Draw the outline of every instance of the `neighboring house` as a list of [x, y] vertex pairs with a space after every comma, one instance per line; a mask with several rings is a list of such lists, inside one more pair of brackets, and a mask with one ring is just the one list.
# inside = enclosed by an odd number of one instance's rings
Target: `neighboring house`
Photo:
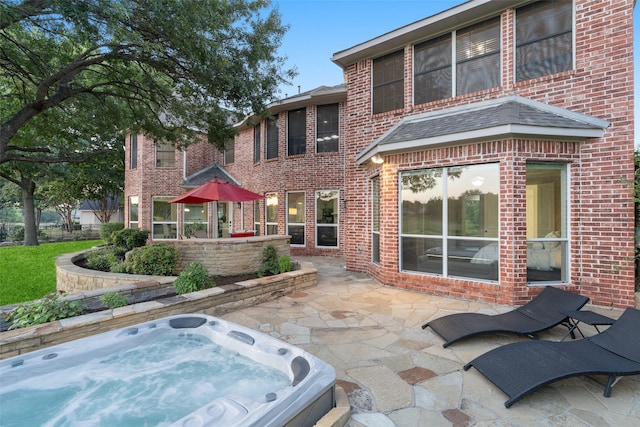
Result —
[[[101, 224], [94, 210], [98, 206], [97, 202], [90, 202], [86, 200], [81, 201], [77, 212], [79, 224], [83, 226], [92, 225], [97, 225]], [[110, 217], [109, 222], [124, 222], [124, 215], [119, 206], [119, 199], [109, 199], [107, 201], [109, 209], [114, 212]]]
[[[152, 229], [155, 237], [178, 238], [178, 227], [189, 215], [161, 203], [183, 192], [196, 173], [208, 167], [267, 197], [264, 201], [227, 207], [222, 213], [233, 220], [232, 230], [254, 228], [259, 234], [286, 233], [292, 236], [292, 254], [344, 256], [349, 270], [366, 272], [387, 285], [451, 296], [512, 304], [525, 303], [546, 284], [561, 285], [589, 296], [594, 304], [624, 308], [634, 304], [633, 122], [633, 0], [599, 1], [504, 1], [472, 0], [335, 54], [332, 60], [344, 69], [346, 85], [308, 92], [269, 107], [276, 121], [261, 121], [251, 128], [253, 117], [239, 124], [240, 134], [223, 154], [201, 144], [189, 148], [186, 153], [160, 147], [137, 136], [137, 151], [131, 151], [132, 137], [127, 144], [128, 225]], [[335, 118], [337, 110], [338, 147], [324, 130], [325, 115]], [[161, 169], [163, 156], [171, 157], [173, 166]], [[130, 163], [137, 152], [137, 169]]]

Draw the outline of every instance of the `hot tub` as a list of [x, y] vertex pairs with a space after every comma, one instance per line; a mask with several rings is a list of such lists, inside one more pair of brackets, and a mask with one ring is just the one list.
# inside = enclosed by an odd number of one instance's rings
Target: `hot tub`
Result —
[[151, 425], [178, 426], [309, 426], [314, 424], [335, 405], [335, 371], [331, 366], [301, 349], [251, 329], [207, 315], [191, 314], [169, 317], [69, 342], [0, 361], [0, 418], [3, 426], [64, 425]]

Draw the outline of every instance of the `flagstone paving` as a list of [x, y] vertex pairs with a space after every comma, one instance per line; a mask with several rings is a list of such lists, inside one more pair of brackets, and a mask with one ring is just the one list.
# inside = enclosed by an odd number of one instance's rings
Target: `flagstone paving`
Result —
[[[223, 317], [294, 344], [317, 356], [335, 368], [339, 385], [347, 395], [352, 411], [346, 427], [497, 426], [640, 426], [640, 376], [624, 377], [616, 384], [610, 398], [603, 397], [603, 386], [588, 378], [573, 378], [557, 382], [532, 393], [508, 409], [503, 406], [508, 397], [474, 369], [463, 371], [464, 364], [479, 355], [500, 345], [526, 339], [504, 334], [470, 339], [456, 343], [446, 349], [442, 347], [442, 340], [429, 329], [422, 330], [421, 325], [431, 319], [455, 312], [471, 311], [492, 314], [508, 311], [513, 307], [441, 297], [382, 286], [366, 275], [346, 271], [342, 260], [319, 257], [304, 257], [299, 260], [313, 263], [318, 269], [318, 286], [266, 303], [227, 314]], [[541, 334], [541, 339], [560, 340], [567, 330], [563, 326]], [[621, 311], [586, 306], [592, 310], [616, 319]], [[587, 325], [582, 330], [594, 334]]]

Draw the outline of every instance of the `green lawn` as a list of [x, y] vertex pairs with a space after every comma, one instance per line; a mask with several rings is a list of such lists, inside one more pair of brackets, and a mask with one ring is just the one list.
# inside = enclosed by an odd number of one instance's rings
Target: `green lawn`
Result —
[[55, 265], [56, 259], [59, 255], [81, 251], [103, 243], [101, 240], [91, 240], [87, 241], [79, 241], [55, 243], [48, 243], [30, 247], [18, 246], [0, 247], [0, 305], [18, 303], [37, 299], [56, 289], [56, 272]]

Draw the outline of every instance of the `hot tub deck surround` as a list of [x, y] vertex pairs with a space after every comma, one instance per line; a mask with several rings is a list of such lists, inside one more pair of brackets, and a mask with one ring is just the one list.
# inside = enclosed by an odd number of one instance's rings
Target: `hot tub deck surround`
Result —
[[[476, 426], [495, 425], [508, 426], [553, 425], [616, 426], [640, 424], [640, 376], [623, 377], [614, 387], [610, 398], [603, 397], [601, 384], [584, 377], [564, 380], [542, 388], [508, 409], [503, 406], [507, 396], [476, 371], [463, 371], [463, 366], [475, 357], [497, 346], [526, 339], [508, 335], [499, 335], [474, 338], [443, 348], [441, 339], [429, 330], [422, 330], [421, 325], [428, 320], [456, 312], [480, 312], [490, 314], [508, 311], [514, 307], [430, 295], [382, 286], [365, 275], [346, 271], [342, 260], [318, 257], [297, 257], [313, 264], [318, 270], [318, 285], [272, 301], [226, 314], [222, 317], [293, 343], [332, 365], [336, 370], [339, 386], [347, 393], [352, 413], [345, 425], [349, 427], [398, 426]], [[568, 330], [564, 327], [557, 327], [541, 335], [541, 339], [560, 341]], [[588, 305], [584, 308], [617, 319], [623, 311]], [[596, 333], [595, 329], [585, 325], [582, 329], [587, 336]]]
[[[480, 312], [490, 314], [508, 311], [514, 307], [435, 296], [383, 286], [366, 275], [345, 271], [343, 260], [324, 257], [295, 257], [303, 265], [312, 265], [317, 271], [317, 286], [301, 289], [281, 298], [221, 315], [221, 317], [280, 338], [306, 350], [333, 366], [337, 374], [336, 398], [338, 406], [317, 423], [318, 427], [405, 426], [474, 426], [574, 425], [607, 426], [636, 425], [640, 423], [640, 377], [625, 377], [616, 384], [610, 398], [602, 397], [602, 386], [585, 378], [575, 378], [554, 383], [530, 395], [509, 409], [504, 408], [506, 396], [476, 371], [463, 371], [463, 365], [478, 355], [498, 346], [522, 339], [513, 336], [499, 335], [471, 339], [444, 349], [440, 338], [430, 331], [423, 331], [420, 326], [430, 319], [456, 312]], [[567, 329], [559, 327], [542, 334], [541, 339], [561, 340]], [[589, 305], [585, 308], [616, 319], [622, 312]], [[596, 332], [586, 325], [582, 330], [588, 335]]]

